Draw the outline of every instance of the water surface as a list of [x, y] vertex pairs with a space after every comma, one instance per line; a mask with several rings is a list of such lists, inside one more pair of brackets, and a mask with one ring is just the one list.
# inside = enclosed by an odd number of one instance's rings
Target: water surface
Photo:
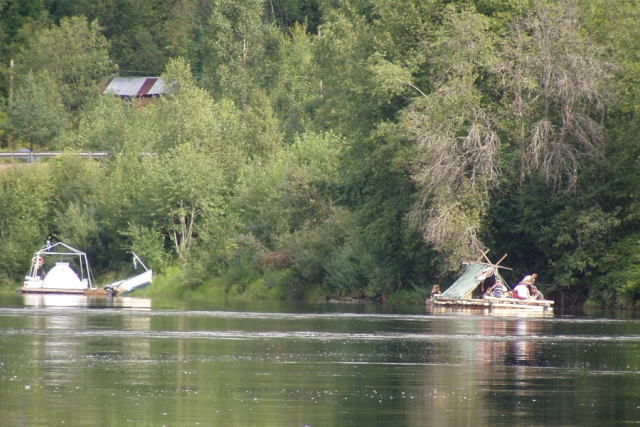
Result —
[[449, 312], [435, 314], [423, 306], [390, 307], [377, 305], [259, 303], [199, 303], [132, 298], [98, 299], [75, 297], [14, 296], [0, 298], [0, 425], [5, 426], [121, 426], [125, 425], [158, 426], [458, 426], [608, 426], [640, 424], [640, 319], [631, 313], [557, 314], [551, 317], [542, 317]]

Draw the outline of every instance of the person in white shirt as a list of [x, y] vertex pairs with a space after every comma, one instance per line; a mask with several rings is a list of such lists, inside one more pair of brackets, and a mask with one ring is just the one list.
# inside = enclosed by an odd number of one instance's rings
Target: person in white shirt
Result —
[[533, 283], [532, 277], [528, 274], [524, 279], [515, 286], [513, 290], [513, 297], [517, 299], [525, 300], [529, 298], [530, 296], [529, 290], [529, 286]]

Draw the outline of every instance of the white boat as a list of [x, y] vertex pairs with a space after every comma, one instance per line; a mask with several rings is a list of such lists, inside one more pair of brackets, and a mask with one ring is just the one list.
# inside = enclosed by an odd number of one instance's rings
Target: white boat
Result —
[[134, 264], [137, 268], [138, 263], [144, 267], [145, 271], [135, 276], [109, 284], [101, 288], [94, 286], [94, 281], [86, 254], [62, 242], [51, 244], [35, 252], [31, 262], [31, 268], [25, 277], [24, 284], [19, 290], [24, 293], [46, 293], [69, 294], [81, 294], [93, 296], [108, 296], [125, 295], [135, 290], [148, 286], [152, 283], [153, 273], [134, 252]]
[[[94, 287], [91, 272], [86, 254], [62, 242], [58, 242], [52, 245], [48, 245], [35, 252], [31, 262], [29, 273], [25, 277], [24, 283], [20, 291], [26, 293], [56, 293], [83, 294]], [[72, 263], [77, 272], [72, 268]]]

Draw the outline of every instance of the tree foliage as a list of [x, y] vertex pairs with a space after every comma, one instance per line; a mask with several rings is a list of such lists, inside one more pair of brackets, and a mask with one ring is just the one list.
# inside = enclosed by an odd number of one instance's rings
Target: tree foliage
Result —
[[483, 74], [491, 72], [495, 58], [495, 48], [490, 32], [487, 18], [471, 10], [463, 9], [458, 11], [452, 6], [437, 41], [427, 46], [431, 54], [431, 62], [435, 83], [431, 93], [415, 100], [407, 110], [405, 125], [410, 136], [417, 146], [414, 177], [421, 189], [421, 195], [411, 215], [413, 220], [421, 230], [425, 239], [436, 249], [448, 252], [456, 258], [469, 257], [484, 249], [480, 239], [482, 219], [487, 207], [488, 191], [497, 183], [500, 142], [491, 110], [483, 101], [483, 94], [477, 82]]
[[4, 123], [0, 123], [0, 127], [4, 128], [8, 134], [22, 142], [32, 151], [37, 147], [48, 145], [60, 135], [64, 130], [66, 119], [63, 107], [57, 92], [49, 92], [45, 91], [46, 84], [51, 82], [46, 73], [38, 80], [33, 73], [29, 73], [24, 84], [18, 90], [12, 103], [12, 107], [8, 112], [8, 118]]
[[[0, 1], [0, 86], [3, 144], [9, 136], [33, 149], [107, 150], [111, 157], [99, 162], [66, 155], [31, 167], [19, 164], [0, 172], [0, 265], [4, 281], [18, 281], [31, 253], [49, 234], [87, 249], [99, 274], [123, 268], [131, 249], [148, 260], [156, 270], [181, 271], [186, 288], [224, 286], [223, 291], [282, 298], [369, 297], [411, 291], [420, 296], [433, 283], [445, 284], [464, 258], [477, 257], [482, 249], [508, 253], [512, 281], [537, 271], [543, 291], [559, 300], [637, 308], [638, 292], [636, 236], [640, 235], [639, 162], [638, 82], [640, 75], [639, 3], [572, 0], [493, 1], [345, 0], [338, 1], [122, 0]], [[119, 72], [124, 75], [162, 76], [172, 93], [156, 99], [126, 101], [100, 95], [104, 79]]]
[[60, 25], [41, 29], [36, 32], [16, 60], [24, 74], [33, 72], [37, 75], [46, 70], [51, 79], [48, 89], [59, 93], [67, 110], [72, 111], [77, 110], [93, 96], [98, 94], [98, 84], [100, 79], [112, 75], [117, 69], [108, 56], [108, 41], [101, 33], [102, 29], [99, 25], [97, 20], [89, 23], [85, 17], [76, 16], [61, 19]]

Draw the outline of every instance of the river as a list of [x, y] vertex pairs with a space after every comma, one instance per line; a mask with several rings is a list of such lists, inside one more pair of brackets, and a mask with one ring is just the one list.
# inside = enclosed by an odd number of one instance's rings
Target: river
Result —
[[508, 314], [492, 315], [452, 312], [432, 313], [429, 307], [343, 304], [238, 303], [151, 300], [140, 298], [93, 299], [84, 297], [35, 296], [0, 296], [0, 426], [8, 426], [330, 426], [386, 426], [403, 427], [436, 426], [624, 426], [640, 424], [640, 317], [632, 313], [616, 312], [557, 313], [543, 318]]

